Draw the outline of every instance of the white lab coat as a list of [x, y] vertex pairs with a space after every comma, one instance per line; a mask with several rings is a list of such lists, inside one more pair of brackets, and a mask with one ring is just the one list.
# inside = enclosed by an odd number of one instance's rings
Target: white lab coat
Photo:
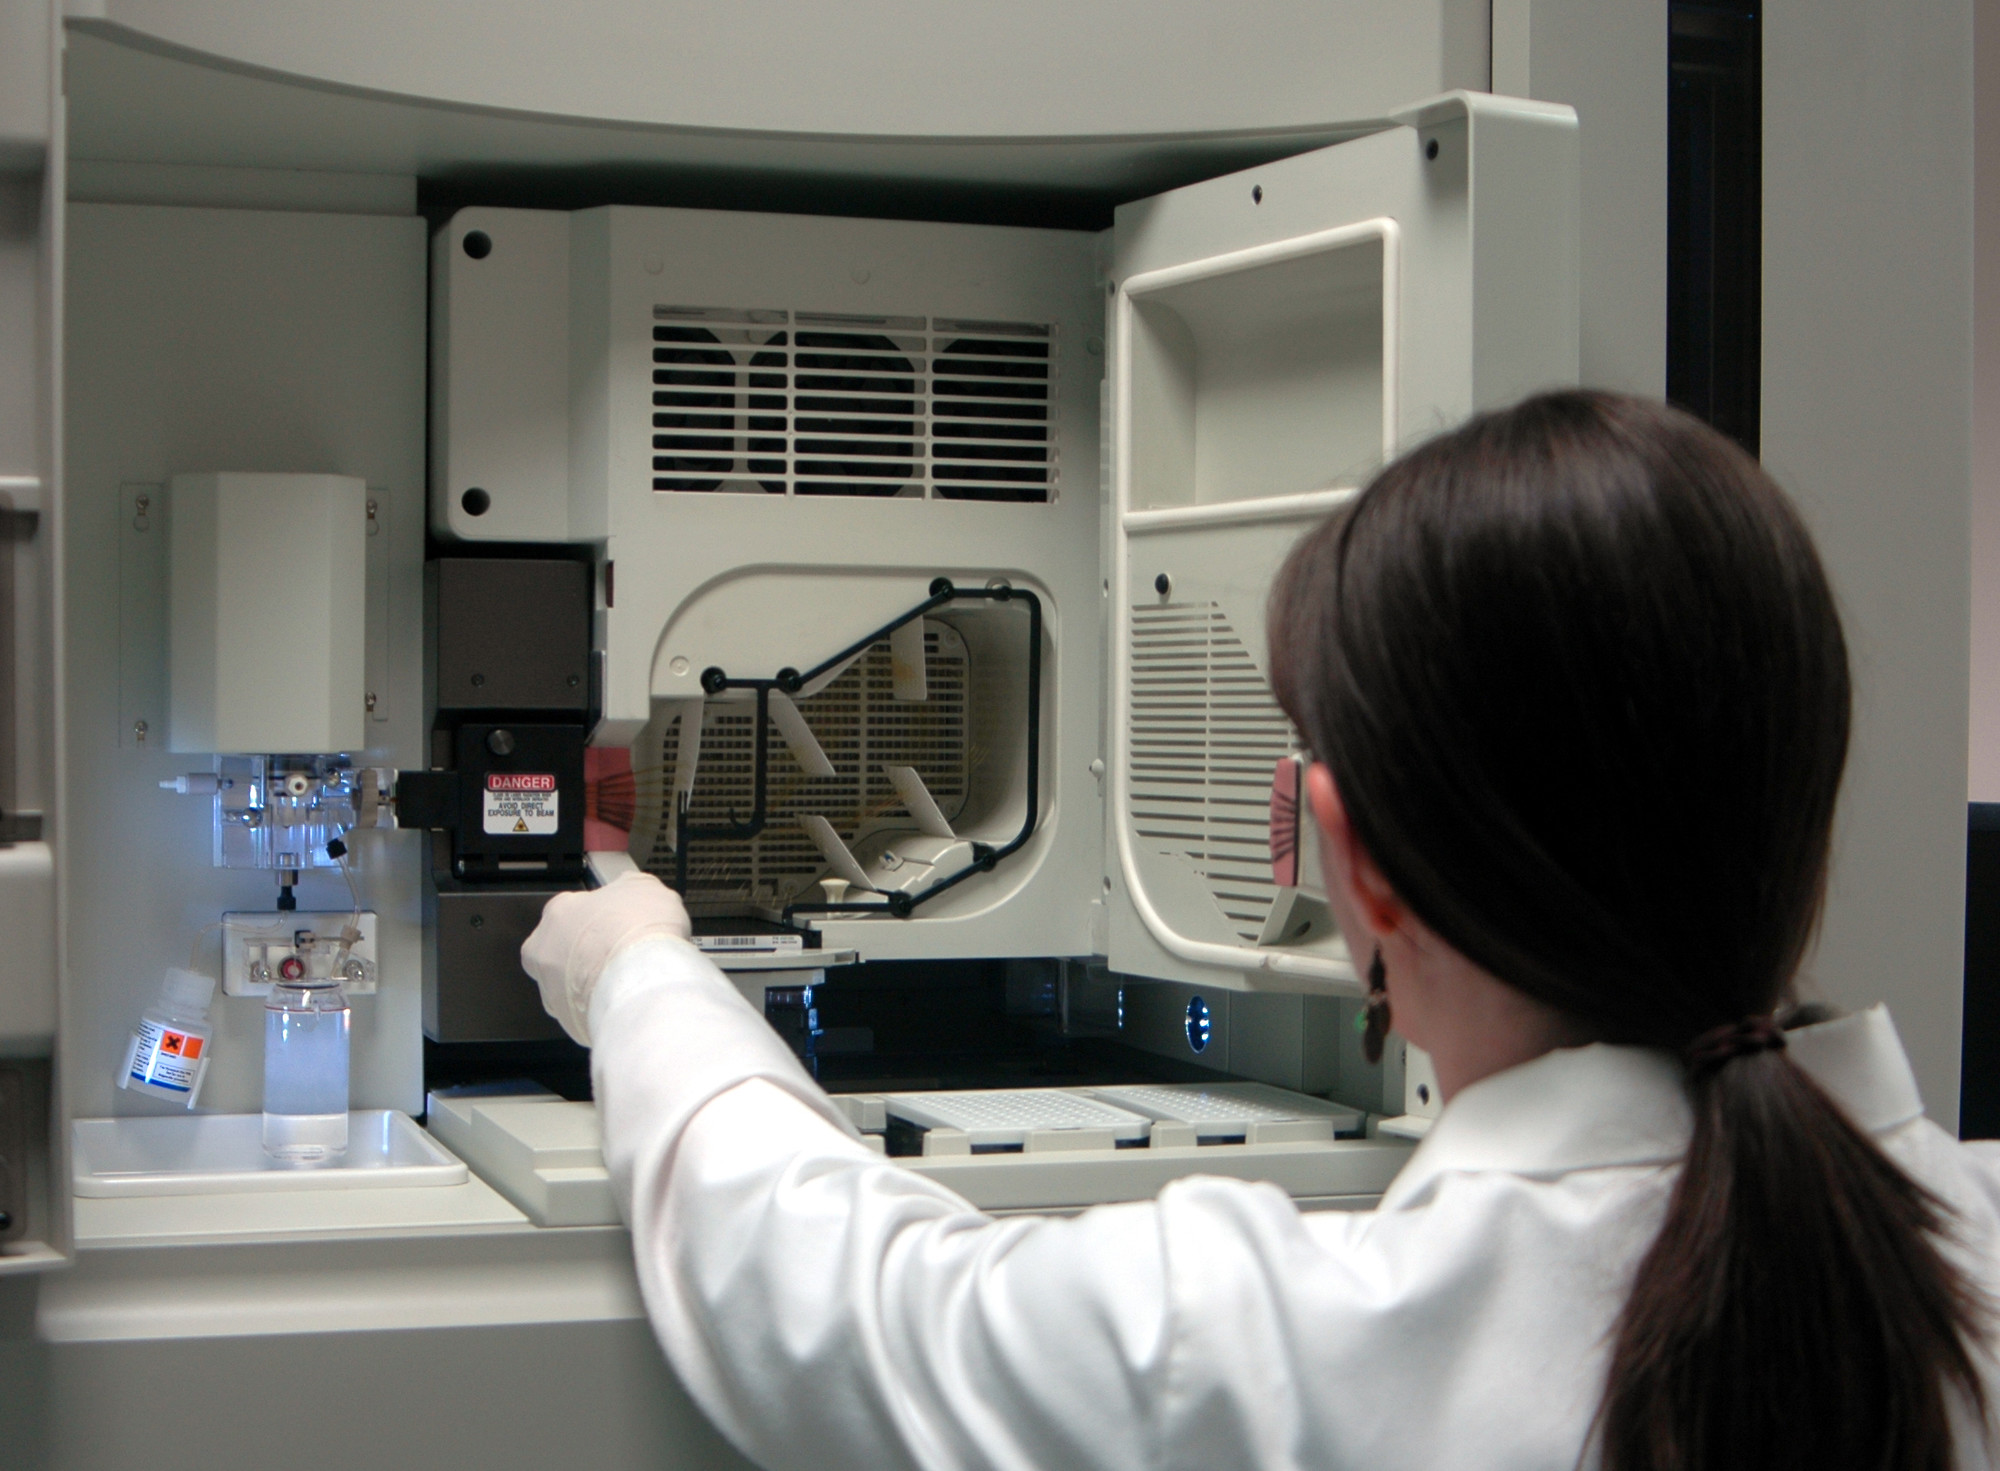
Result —
[[[632, 1233], [643, 1296], [663, 1347], [695, 1398], [737, 1447], [770, 1468], [1011, 1467], [1340, 1467], [1564, 1471], [1578, 1465], [1603, 1382], [1608, 1338], [1635, 1263], [1656, 1232], [1691, 1122], [1677, 1063], [1656, 1051], [1600, 1045], [1562, 1050], [1472, 1085], [1453, 1100], [1374, 1212], [1301, 1214], [1277, 1187], [1197, 1176], [1172, 1184], [1153, 1202], [1104, 1206], [1070, 1219], [990, 1219], [944, 1188], [865, 1149], [763, 1021], [691, 945], [651, 939], [612, 961], [590, 1003], [593, 1067], [609, 1166]], [[1923, 1118], [1914, 1078], [1884, 1009], [1790, 1033], [1791, 1052], [1901, 1164], [1957, 1211], [1962, 1259], [1991, 1294], [2000, 1286], [2000, 1156], [1958, 1143]], [[1977, 1435], [1962, 1438], [1961, 1468], [1987, 1464]]]

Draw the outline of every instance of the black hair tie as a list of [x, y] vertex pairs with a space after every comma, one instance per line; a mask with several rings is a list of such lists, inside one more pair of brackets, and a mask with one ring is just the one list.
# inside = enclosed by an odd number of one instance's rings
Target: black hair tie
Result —
[[1783, 1050], [1787, 1044], [1783, 1030], [1773, 1016], [1752, 1016], [1713, 1028], [1694, 1039], [1683, 1051], [1689, 1069], [1698, 1073], [1712, 1071], [1737, 1058], [1768, 1050]]

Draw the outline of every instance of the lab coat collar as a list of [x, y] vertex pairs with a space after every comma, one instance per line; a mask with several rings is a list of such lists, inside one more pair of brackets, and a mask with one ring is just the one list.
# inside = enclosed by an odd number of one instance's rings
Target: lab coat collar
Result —
[[[1447, 1175], [1488, 1170], [1548, 1180], [1584, 1169], [1672, 1163], [1684, 1155], [1692, 1124], [1684, 1071], [1679, 1059], [1659, 1049], [1596, 1044], [1562, 1049], [1481, 1080], [1452, 1099], [1382, 1199], [1383, 1211], [1422, 1206]], [[1923, 1110], [1914, 1077], [1886, 1007], [1877, 1007], [1786, 1033], [1790, 1054], [1862, 1127], [1879, 1134], [1919, 1117]]]

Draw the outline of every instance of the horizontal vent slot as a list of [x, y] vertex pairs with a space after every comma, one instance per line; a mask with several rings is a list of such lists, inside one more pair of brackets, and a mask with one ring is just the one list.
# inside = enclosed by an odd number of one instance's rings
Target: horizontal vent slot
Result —
[[1048, 502], [1057, 487], [1054, 333], [1047, 324], [736, 308], [658, 306], [652, 329], [651, 483], [656, 491]]

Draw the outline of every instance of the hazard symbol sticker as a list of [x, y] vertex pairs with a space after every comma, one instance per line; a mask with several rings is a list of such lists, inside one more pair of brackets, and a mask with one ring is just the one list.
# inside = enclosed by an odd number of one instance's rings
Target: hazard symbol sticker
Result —
[[559, 800], [554, 775], [530, 773], [488, 773], [484, 798], [483, 831], [488, 834], [522, 836], [555, 834], [558, 829]]

